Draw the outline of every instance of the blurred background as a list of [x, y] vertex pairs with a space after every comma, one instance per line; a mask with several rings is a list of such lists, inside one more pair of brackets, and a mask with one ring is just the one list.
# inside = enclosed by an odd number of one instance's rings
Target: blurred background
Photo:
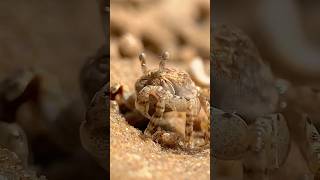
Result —
[[[0, 1], [0, 82], [0, 102], [0, 128], [0, 148], [7, 148], [17, 154], [20, 159], [25, 163], [24, 167], [45, 176], [49, 179], [102, 179], [106, 177], [106, 173], [81, 146], [79, 135], [79, 127], [85, 116], [85, 105], [81, 96], [79, 78], [81, 69], [87, 60], [95, 56], [99, 49], [105, 42], [105, 38], [102, 25], [101, 6], [102, 1], [75, 0], [65, 1], [61, 0], [49, 1], [18, 1]], [[37, 101], [29, 94], [37, 94]], [[14, 108], [13, 116], [8, 115]], [[32, 82], [41, 82], [36, 85]], [[6, 170], [0, 167], [0, 171]]]
[[88, 1], [84, 0], [76, 1], [72, 0], [67, 2], [59, 0], [57, 1], [47, 1], [17, 2], [5, 1], [1, 2], [1, 34], [1, 46], [0, 50], [1, 64], [1, 76], [4, 76], [20, 67], [27, 66], [34, 66], [42, 68], [58, 77], [63, 89], [70, 95], [79, 92], [77, 84], [79, 70], [88, 56], [92, 56], [103, 43], [104, 39], [97, 1]]
[[248, 35], [252, 39], [259, 50], [263, 60], [271, 65], [273, 72], [279, 76], [288, 79], [293, 82], [300, 84], [312, 84], [315, 86], [319, 86], [320, 71], [319, 66], [319, 59], [320, 55], [319, 51], [320, 37], [320, 23], [318, 20], [320, 16], [319, 8], [320, 3], [315, 1], [291, 0], [284, 0], [280, 2], [275, 0], [258, 0], [260, 1], [250, 0], [241, 1], [229, 0], [224, 1], [216, 0], [213, 6], [212, 13], [212, 22], [217, 23], [231, 24], [237, 26]]
[[[290, 152], [286, 162], [274, 175], [272, 179], [299, 179], [311, 177], [313, 173], [307, 163], [314, 162], [310, 157], [310, 151], [306, 150], [307, 144], [306, 133], [304, 130], [306, 119], [302, 118], [302, 114], [308, 116], [318, 131], [320, 118], [319, 105], [320, 100], [319, 96], [320, 80], [320, 12], [320, 4], [318, 1], [304, 0], [245, 0], [241, 1], [231, 0], [215, 0], [211, 8], [212, 15], [211, 20], [212, 24], [225, 24], [235, 26], [244, 32], [254, 43], [258, 49], [263, 61], [270, 66], [276, 81], [280, 79], [281, 82], [285, 82], [287, 90], [282, 100], [286, 102], [286, 107], [283, 111], [286, 117], [292, 139]], [[242, 165], [240, 161], [226, 161], [218, 163], [218, 177], [222, 179], [241, 179], [242, 175]]]

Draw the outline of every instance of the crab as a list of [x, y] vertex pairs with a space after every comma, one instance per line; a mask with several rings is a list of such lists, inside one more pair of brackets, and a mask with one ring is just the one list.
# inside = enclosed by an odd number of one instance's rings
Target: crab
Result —
[[[199, 89], [191, 79], [187, 72], [167, 67], [166, 64], [169, 58], [169, 52], [164, 52], [161, 57], [158, 69], [148, 70], [146, 63], [145, 54], [141, 53], [139, 57], [143, 74], [135, 83], [135, 90], [136, 94], [135, 107], [141, 114], [150, 120], [146, 129], [144, 130], [144, 134], [148, 137], [150, 137], [157, 132], [157, 128], [163, 119], [163, 114], [166, 112], [174, 111], [186, 113], [185, 135], [185, 144], [190, 148], [192, 144], [193, 124], [203, 106], [207, 112], [208, 118], [209, 120], [210, 116], [208, 112], [209, 104], [205, 97], [201, 99]], [[208, 137], [209, 127], [205, 133], [206, 142], [208, 142], [209, 136]]]
[[[110, 85], [110, 111], [115, 110], [119, 115], [121, 114], [126, 120], [128, 124], [142, 131], [144, 131], [149, 123], [149, 119], [141, 114], [135, 107], [136, 94], [130, 91], [125, 84], [115, 83]], [[181, 147], [184, 134], [185, 134], [185, 124], [186, 114], [182, 112], [173, 111], [163, 112], [163, 118], [161, 122], [157, 125], [157, 131], [152, 135], [152, 139], [163, 147], [166, 148], [171, 148], [173, 149]], [[206, 141], [210, 134], [205, 134], [207, 129], [209, 128], [209, 123], [207, 115], [205, 110], [201, 109], [193, 126], [194, 130], [194, 144], [201, 146], [206, 145]], [[147, 138], [143, 134], [142, 138]], [[202, 95], [207, 95], [206, 92]]]

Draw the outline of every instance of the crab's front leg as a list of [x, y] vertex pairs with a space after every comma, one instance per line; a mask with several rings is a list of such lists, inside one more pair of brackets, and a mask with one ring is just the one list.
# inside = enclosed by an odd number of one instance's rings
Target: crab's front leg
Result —
[[156, 103], [156, 109], [155, 113], [152, 116], [147, 127], [144, 132], [144, 134], [150, 137], [156, 132], [156, 128], [159, 123], [163, 117], [163, 115], [165, 108], [165, 103], [162, 98], [161, 100], [160, 98], [160, 101]]
[[201, 106], [200, 102], [198, 98], [194, 98], [190, 99], [185, 98], [175, 95], [173, 95], [169, 100], [168, 102], [170, 107], [174, 110], [180, 112], [186, 112], [186, 116], [185, 135], [185, 142], [187, 146], [187, 147], [191, 147], [193, 134], [193, 126], [194, 122], [200, 111]]
[[[148, 125], [144, 132], [145, 134], [146, 135], [150, 137], [155, 131], [157, 126], [163, 117], [163, 114], [165, 110], [166, 102], [169, 98], [170, 94], [166, 91], [160, 86], [146, 86], [137, 94], [135, 104], [136, 109], [142, 114], [150, 120]], [[155, 106], [155, 111], [151, 117], [149, 114], [149, 108], [152, 102], [150, 102], [150, 96], [152, 96], [156, 99]]]

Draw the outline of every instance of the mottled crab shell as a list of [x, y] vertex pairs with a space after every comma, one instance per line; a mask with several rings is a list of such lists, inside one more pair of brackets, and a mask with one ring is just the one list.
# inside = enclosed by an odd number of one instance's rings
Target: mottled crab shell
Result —
[[234, 160], [241, 159], [247, 150], [249, 145], [248, 136], [247, 137], [248, 128], [247, 124], [242, 118], [235, 114], [226, 113], [219, 109], [213, 108], [211, 111], [211, 115], [213, 118], [213, 128], [212, 132], [213, 146], [214, 154], [217, 159], [228, 160]]
[[157, 86], [161, 86], [165, 89], [171, 92], [171, 94], [179, 96], [188, 99], [198, 98], [198, 91], [194, 83], [187, 72], [170, 68], [165, 68], [165, 72], [160, 72], [158, 69], [152, 70], [147, 73], [137, 80], [136, 84], [135, 85], [136, 92], [140, 92], [144, 87], [148, 85]]

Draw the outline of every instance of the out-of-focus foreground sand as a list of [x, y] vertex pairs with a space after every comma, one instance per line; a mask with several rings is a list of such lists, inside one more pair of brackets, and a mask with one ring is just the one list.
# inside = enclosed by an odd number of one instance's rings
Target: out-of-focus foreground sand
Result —
[[210, 174], [209, 149], [199, 153], [192, 155], [187, 154], [170, 150], [162, 150], [160, 146], [149, 139], [145, 140], [141, 139], [140, 135], [142, 132], [127, 124], [124, 118], [113, 112], [110, 114], [111, 118], [111, 136], [110, 151], [111, 155], [110, 162], [111, 179], [209, 179]]

